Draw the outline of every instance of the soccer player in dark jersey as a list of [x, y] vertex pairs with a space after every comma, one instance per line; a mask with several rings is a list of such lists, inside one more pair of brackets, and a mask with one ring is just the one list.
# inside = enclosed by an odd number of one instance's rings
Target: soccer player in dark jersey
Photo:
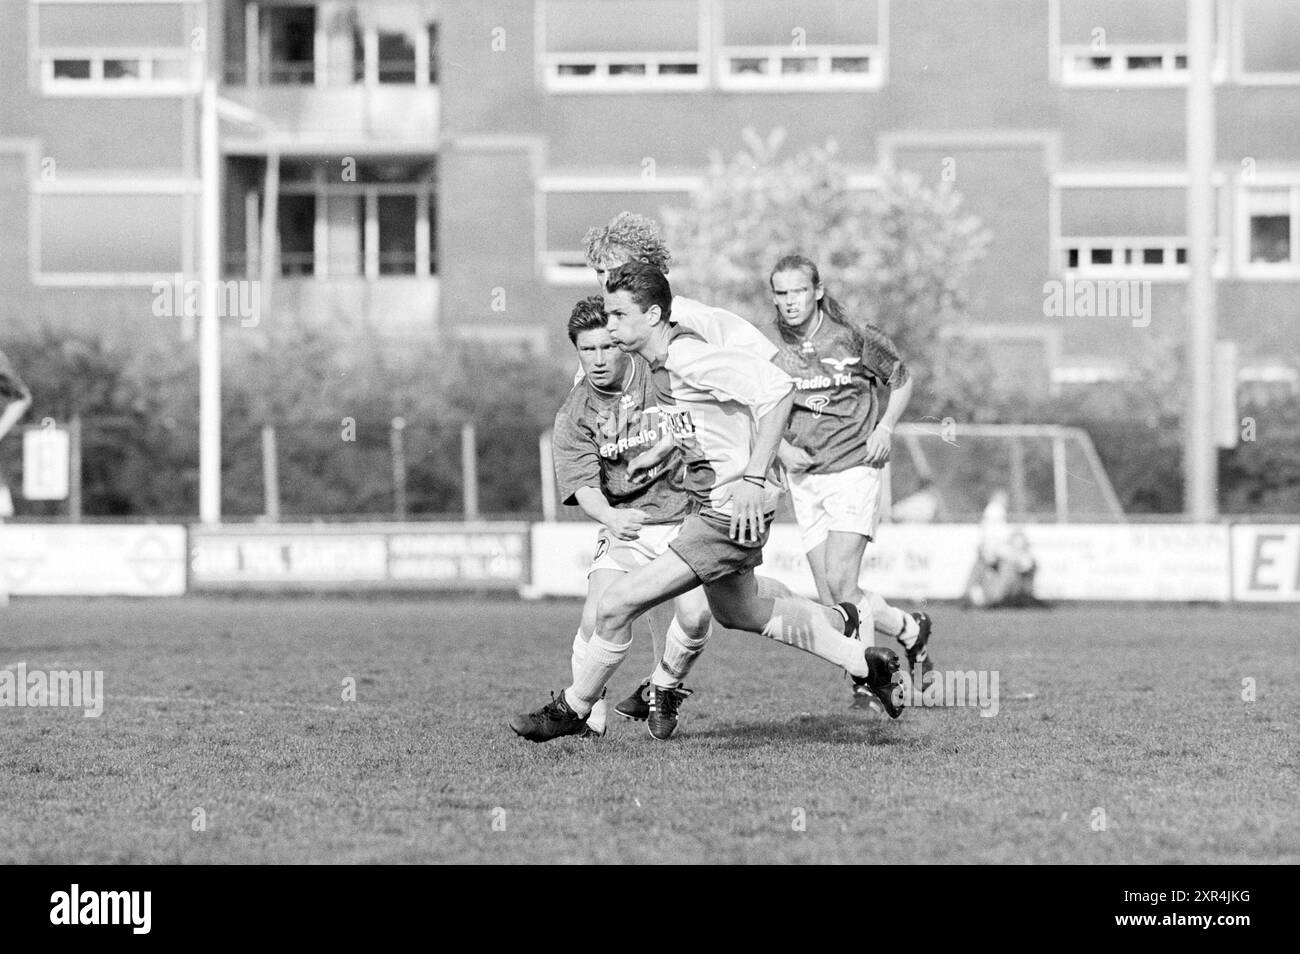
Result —
[[[632, 621], [654, 606], [703, 584], [712, 613], [722, 625], [760, 634], [816, 655], [864, 680], [895, 719], [902, 711], [902, 686], [896, 682], [899, 658], [890, 649], [867, 646], [856, 638], [860, 610], [852, 603], [832, 608], [793, 596], [772, 598], [759, 595], [754, 570], [760, 563], [779, 489], [772, 486], [776, 453], [792, 407], [794, 382], [773, 364], [744, 350], [710, 345], [695, 332], [671, 323], [672, 293], [666, 277], [652, 266], [632, 262], [611, 272], [604, 300], [610, 335], [622, 350], [639, 354], [649, 363], [661, 419], [681, 441], [686, 462], [686, 486], [700, 510], [688, 515], [666, 553], [614, 581], [599, 600], [594, 629], [582, 667], [572, 685], [541, 708], [511, 720], [515, 732], [536, 743], [583, 732], [592, 708], [630, 647]], [[676, 728], [678, 698], [655, 686], [648, 728], [656, 739], [668, 739]]]
[[[665, 552], [693, 505], [685, 491], [683, 463], [679, 452], [633, 478], [629, 473], [629, 462], [658, 441], [663, 426], [647, 362], [638, 355], [619, 351], [607, 329], [602, 296], [593, 296], [576, 303], [568, 322], [568, 334], [577, 351], [584, 375], [572, 389], [557, 414], [553, 434], [553, 452], [559, 492], [564, 503], [579, 506], [585, 514], [602, 524], [588, 578], [588, 591], [571, 658], [573, 678], [577, 680], [595, 625], [598, 600], [613, 581]], [[644, 686], [656, 683], [685, 697], [678, 673], [689, 669], [710, 635], [711, 619], [705, 594], [697, 588], [677, 597], [662, 656]], [[603, 735], [607, 724], [604, 699], [595, 702], [584, 735]]]
[[[802, 255], [788, 255], [778, 261], [768, 276], [782, 345], [773, 361], [795, 380], [794, 407], [778, 454], [788, 473], [793, 507], [821, 600], [869, 604], [876, 633], [898, 639], [906, 650], [910, 668], [921, 667], [921, 683], [933, 668], [928, 649], [932, 622], [925, 613], [905, 614], [874, 593], [865, 593], [859, 586], [862, 558], [878, 524], [884, 464], [889, 461], [892, 432], [911, 398], [913, 378], [889, 337], [868, 323], [855, 327], [836, 300], [826, 293], [816, 264]], [[860, 683], [854, 689], [854, 706], [876, 708], [876, 698]], [[882, 397], [888, 397], [886, 410], [881, 411]]]
[[[4, 353], [0, 351], [0, 442], [31, 406], [31, 394], [14, 369]], [[12, 498], [0, 470], [0, 521], [12, 513]], [[4, 576], [0, 573], [0, 606], [8, 603], [8, 593]]]

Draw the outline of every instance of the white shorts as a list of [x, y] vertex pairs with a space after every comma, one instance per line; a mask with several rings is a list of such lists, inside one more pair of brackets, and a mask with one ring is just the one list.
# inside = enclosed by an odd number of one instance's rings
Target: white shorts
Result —
[[617, 540], [604, 527], [598, 532], [595, 552], [587, 575], [598, 570], [612, 570], [628, 572], [646, 565], [669, 550], [669, 545], [681, 529], [681, 523], [643, 525], [636, 540]]
[[792, 502], [805, 552], [811, 551], [824, 542], [831, 531], [854, 533], [873, 539], [878, 524], [882, 486], [883, 469], [864, 465], [829, 474], [788, 473]]

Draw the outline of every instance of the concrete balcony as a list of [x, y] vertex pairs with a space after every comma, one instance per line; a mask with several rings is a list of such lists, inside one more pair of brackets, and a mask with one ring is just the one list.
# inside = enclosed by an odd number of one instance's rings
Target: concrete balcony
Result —
[[440, 106], [439, 89], [433, 85], [356, 83], [347, 85], [225, 85], [220, 95], [264, 117], [267, 128], [241, 123], [222, 124], [222, 151], [227, 154], [264, 154], [272, 147], [284, 153], [433, 153], [437, 147]]

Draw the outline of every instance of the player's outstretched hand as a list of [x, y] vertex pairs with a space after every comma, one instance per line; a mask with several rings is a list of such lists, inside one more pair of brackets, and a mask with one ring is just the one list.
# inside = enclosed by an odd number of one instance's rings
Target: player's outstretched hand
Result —
[[627, 541], [637, 539], [639, 535], [639, 531], [646, 519], [646, 513], [633, 507], [624, 509], [615, 509], [606, 522], [606, 527], [616, 539]]
[[765, 490], [762, 486], [744, 481], [740, 481], [731, 489], [730, 498], [733, 505], [730, 530], [731, 538], [742, 543], [760, 541], [765, 530], [765, 513], [764, 508]]
[[892, 431], [887, 427], [877, 426], [868, 437], [866, 447], [866, 455], [863, 463], [873, 467], [882, 467], [890, 460], [892, 440]]

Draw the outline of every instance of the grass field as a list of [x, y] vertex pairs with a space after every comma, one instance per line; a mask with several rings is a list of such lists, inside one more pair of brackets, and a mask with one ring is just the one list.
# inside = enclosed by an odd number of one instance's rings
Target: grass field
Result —
[[[677, 737], [664, 744], [649, 738], [643, 725], [616, 720], [600, 742], [522, 743], [504, 725], [512, 711], [534, 708], [565, 684], [577, 603], [505, 600], [187, 599], [178, 601], [18, 600], [0, 611], [0, 668], [104, 670], [105, 706], [100, 719], [59, 708], [0, 708], [0, 860], [7, 862], [1230, 862], [1300, 862], [1300, 814], [1297, 810], [1298, 654], [1295, 608], [1083, 607], [980, 614], [936, 606], [935, 654], [941, 667], [999, 672], [1000, 711], [989, 719], [970, 708], [909, 710], [895, 723], [847, 710], [847, 682], [813, 657], [747, 635], [719, 633], [695, 674]], [[630, 657], [610, 687], [619, 699], [649, 670], [649, 638], [641, 628]], [[1242, 701], [1243, 678], [1256, 679], [1256, 701]], [[343, 701], [347, 678], [355, 679], [356, 701]]]

